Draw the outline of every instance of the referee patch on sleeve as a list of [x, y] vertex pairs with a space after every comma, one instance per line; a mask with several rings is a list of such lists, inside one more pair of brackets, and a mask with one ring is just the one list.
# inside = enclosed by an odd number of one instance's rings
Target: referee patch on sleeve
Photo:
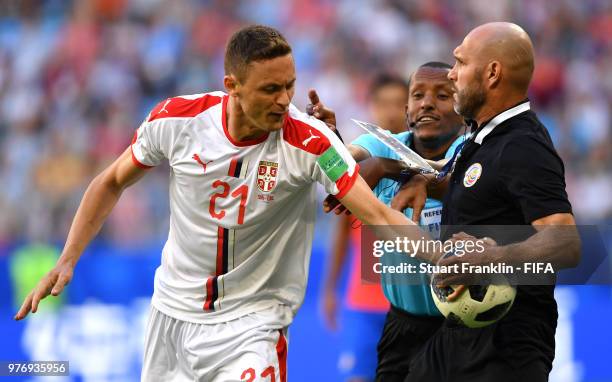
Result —
[[330, 146], [317, 160], [318, 164], [326, 175], [334, 182], [340, 178], [348, 169], [348, 164], [344, 160], [338, 153], [334, 147]]

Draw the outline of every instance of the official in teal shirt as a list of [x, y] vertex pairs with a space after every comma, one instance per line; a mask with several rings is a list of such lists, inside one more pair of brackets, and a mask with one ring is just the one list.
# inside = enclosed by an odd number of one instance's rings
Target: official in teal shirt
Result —
[[[401, 281], [402, 275], [382, 273], [381, 277], [383, 290], [386, 297], [392, 305], [414, 315], [424, 316], [441, 316], [432, 299], [428, 280], [426, 275], [420, 274], [414, 276], [421, 279], [419, 285], [411, 285]], [[442, 202], [435, 199], [428, 198], [421, 214], [419, 224], [424, 229], [434, 238], [439, 238], [442, 206]], [[369, 152], [372, 157], [379, 157], [400, 160], [399, 156], [383, 143], [370, 134], [363, 134], [351, 143], [363, 148]], [[382, 178], [373, 190], [374, 194], [385, 204], [390, 205], [391, 201], [397, 192], [399, 185], [397, 181], [387, 178]], [[397, 260], [401, 255], [403, 260], [418, 265], [418, 261], [401, 254], [387, 254], [381, 258], [384, 265], [399, 264]], [[407, 146], [412, 146], [413, 133], [409, 131], [392, 135]], [[451, 144], [444, 157], [449, 160], [457, 148], [465, 138], [462, 134]], [[407, 208], [403, 212], [410, 219], [412, 215], [412, 208]], [[409, 284], [415, 284], [414, 280]]]

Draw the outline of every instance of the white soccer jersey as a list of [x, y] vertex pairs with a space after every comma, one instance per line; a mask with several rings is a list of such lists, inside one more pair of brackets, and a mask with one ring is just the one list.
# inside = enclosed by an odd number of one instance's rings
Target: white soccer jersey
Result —
[[226, 123], [228, 96], [223, 91], [170, 98], [157, 105], [136, 132], [132, 144], [132, 156], [135, 164], [146, 168], [155, 166], [167, 159], [171, 168], [169, 189], [171, 214], [169, 236], [163, 249], [161, 265], [156, 271], [153, 304], [161, 312], [181, 320], [199, 323], [212, 323], [225, 321], [279, 304], [288, 305], [294, 314], [302, 303], [306, 284], [316, 211], [316, 182], [321, 183], [328, 192], [342, 198], [352, 186], [358, 175], [357, 165], [338, 138], [322, 122], [299, 111], [292, 104], [282, 129], [255, 140], [236, 142], [229, 135]]

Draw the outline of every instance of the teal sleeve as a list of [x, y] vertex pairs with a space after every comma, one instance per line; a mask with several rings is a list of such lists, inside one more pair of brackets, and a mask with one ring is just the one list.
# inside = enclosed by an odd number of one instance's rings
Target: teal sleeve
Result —
[[389, 149], [386, 145], [377, 139], [372, 135], [367, 133], [360, 136], [354, 140], [351, 144], [359, 146], [363, 148], [369, 152], [372, 157], [388, 157], [388, 153]]

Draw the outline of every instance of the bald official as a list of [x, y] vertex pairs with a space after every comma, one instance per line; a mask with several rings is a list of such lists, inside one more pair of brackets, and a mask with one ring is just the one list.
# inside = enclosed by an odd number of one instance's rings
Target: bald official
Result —
[[[445, 192], [442, 214], [443, 241], [458, 231], [456, 227], [477, 238], [488, 237], [493, 239], [481, 255], [450, 256], [441, 260], [438, 265], [451, 267], [461, 262], [473, 266], [504, 263], [520, 267], [529, 262], [551, 263], [556, 270], [576, 266], [580, 258], [580, 242], [565, 188], [564, 166], [554, 147], [548, 132], [531, 109], [527, 95], [534, 68], [534, 49], [528, 34], [516, 24], [497, 22], [482, 25], [471, 31], [453, 53], [457, 62], [447, 76], [455, 85], [455, 110], [465, 118], [474, 121], [471, 138], [467, 140], [456, 160], [453, 171], [442, 184]], [[471, 329], [448, 320], [412, 361], [411, 372], [406, 381], [484, 381], [509, 382], [518, 381], [547, 382], [555, 353], [554, 339], [558, 316], [554, 293], [554, 280], [547, 280], [547, 285], [533, 285], [544, 282], [519, 283], [514, 303], [505, 317], [493, 324], [479, 329]], [[434, 282], [444, 285], [464, 285], [470, 283], [469, 275], [437, 274]], [[414, 182], [400, 192], [414, 193], [425, 189], [423, 177], [414, 177]], [[500, 230], [498, 226], [524, 226], [519, 236], [509, 237], [510, 228]]]
[[524, 30], [514, 23], [496, 22], [482, 25], [476, 28], [466, 36], [461, 45], [453, 51], [456, 61], [455, 69], [449, 73], [449, 78], [455, 82], [458, 90], [455, 96], [457, 112], [466, 118], [476, 120], [479, 125], [483, 122], [498, 114], [500, 110], [505, 110], [526, 98], [529, 84], [531, 80], [534, 68], [534, 59], [533, 46], [529, 37]]

